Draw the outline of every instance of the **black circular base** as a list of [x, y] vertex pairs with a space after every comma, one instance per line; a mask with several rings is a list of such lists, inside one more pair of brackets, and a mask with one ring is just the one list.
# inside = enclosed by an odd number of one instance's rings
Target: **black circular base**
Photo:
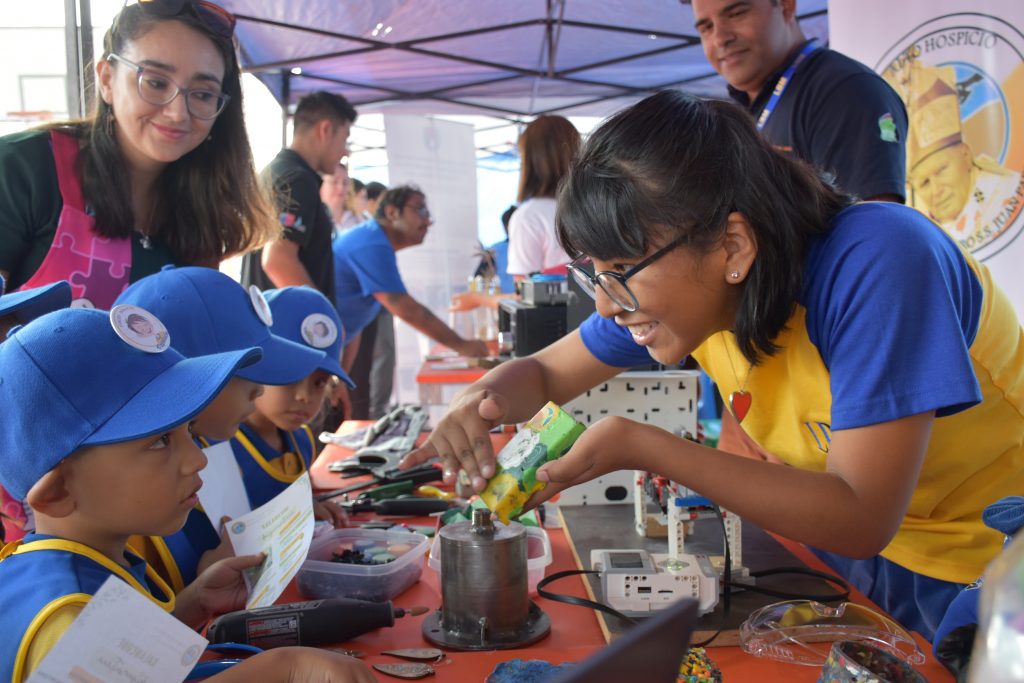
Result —
[[424, 619], [422, 627], [422, 633], [425, 639], [431, 643], [447, 649], [469, 651], [498, 650], [520, 648], [534, 643], [544, 638], [550, 631], [550, 619], [534, 602], [530, 600], [528, 618], [519, 631], [512, 635], [497, 639], [492, 639], [482, 643], [478, 633], [459, 633], [447, 632], [443, 627], [443, 607]]

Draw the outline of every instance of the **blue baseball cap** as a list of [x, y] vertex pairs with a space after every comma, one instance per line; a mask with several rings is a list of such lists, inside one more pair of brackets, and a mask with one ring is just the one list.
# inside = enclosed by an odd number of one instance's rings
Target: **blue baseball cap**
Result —
[[345, 331], [334, 305], [319, 291], [307, 286], [299, 286], [268, 290], [265, 294], [273, 316], [273, 333], [294, 342], [325, 352], [325, 357], [317, 367], [338, 377], [351, 387], [356, 385], [340, 366], [339, 359], [345, 340]]
[[44, 314], [70, 306], [72, 298], [71, 285], [66, 281], [61, 281], [40, 287], [22, 291], [5, 293], [5, 280], [0, 275], [0, 317], [13, 315], [22, 325]]
[[[158, 318], [134, 306], [108, 312], [91, 309], [65, 309], [50, 313], [14, 330], [0, 348], [0, 403], [4, 413], [0, 439], [0, 482], [15, 498], [24, 500], [30, 488], [47, 472], [80, 448], [123, 442], [160, 434], [191, 419], [212, 401], [238, 369], [258, 361], [262, 352], [258, 347], [187, 359], [169, 346], [170, 339]], [[126, 327], [139, 319], [151, 326], [138, 335]]]
[[159, 272], [141, 279], [128, 287], [114, 303], [139, 306], [157, 315], [170, 332], [176, 350], [188, 357], [204, 355], [257, 346], [263, 348], [263, 357], [261, 361], [240, 371], [237, 376], [260, 384], [273, 385], [287, 385], [303, 379], [317, 369], [324, 357], [323, 351], [290, 341], [271, 333], [272, 314], [261, 291], [253, 286], [248, 291], [230, 277], [212, 268], [167, 266]]

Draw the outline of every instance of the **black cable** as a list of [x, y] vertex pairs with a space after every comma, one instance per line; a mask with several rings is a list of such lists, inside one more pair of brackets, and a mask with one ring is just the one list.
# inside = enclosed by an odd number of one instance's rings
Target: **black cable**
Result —
[[717, 638], [725, 627], [731, 610], [732, 583], [731, 578], [732, 571], [731, 564], [731, 551], [723, 514], [721, 509], [717, 503], [711, 502], [712, 508], [716, 515], [721, 527], [724, 546], [724, 560], [722, 595], [723, 612], [719, 628], [707, 638], [702, 641], [693, 644], [692, 647], [705, 647]]
[[851, 588], [847, 581], [835, 575], [805, 567], [779, 567], [750, 573], [751, 578], [756, 578], [784, 574], [793, 574], [811, 576], [842, 587], [842, 591], [824, 594], [795, 593], [768, 588], [736, 581], [733, 585], [739, 589], [735, 592], [749, 591], [789, 600], [799, 599], [808, 600], [824, 603], [846, 601], [849, 597]]
[[636, 620], [603, 603], [569, 595], [552, 593], [543, 589], [555, 581], [571, 576], [589, 574], [599, 575], [603, 573], [595, 570], [565, 570], [550, 575], [542, 579], [537, 585], [537, 592], [539, 596], [557, 602], [589, 608], [608, 614], [636, 625]]

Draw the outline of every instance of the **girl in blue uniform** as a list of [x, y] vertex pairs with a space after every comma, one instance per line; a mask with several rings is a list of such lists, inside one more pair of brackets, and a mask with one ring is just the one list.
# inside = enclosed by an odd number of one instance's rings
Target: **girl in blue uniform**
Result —
[[[250, 504], [255, 508], [275, 497], [309, 469], [316, 455], [315, 441], [309, 424], [320, 412], [332, 374], [351, 386], [355, 386], [339, 364], [344, 338], [344, 330], [334, 306], [318, 291], [308, 287], [289, 287], [266, 292], [266, 297], [273, 316], [273, 333], [283, 338], [324, 354], [316, 368], [291, 384], [268, 387], [255, 402], [255, 410], [243, 423], [230, 443], [242, 473]], [[342, 508], [332, 504], [316, 503], [313, 508], [317, 518], [332, 521], [338, 528], [346, 523]]]
[[671, 366], [691, 354], [717, 383], [739, 423], [766, 455], [759, 460], [716, 451], [631, 420], [609, 416], [590, 427], [565, 457], [540, 469], [537, 479], [551, 483], [533, 502], [617, 468], [656, 472], [701, 493], [765, 529], [815, 547], [824, 560], [904, 624], [930, 638], [959, 587], [975, 579], [1000, 549], [1002, 537], [982, 522], [982, 509], [1001, 498], [1024, 490], [1024, 339], [1014, 309], [983, 267], [923, 215], [897, 204], [857, 202], [818, 177], [812, 169], [777, 152], [759, 136], [748, 116], [733, 105], [664, 91], [608, 119], [589, 139], [560, 192], [558, 222], [561, 242], [576, 259], [569, 270], [596, 299], [597, 311], [580, 329], [534, 355], [503, 364], [459, 395], [425, 447], [407, 457], [406, 466], [440, 455], [450, 480], [463, 468], [479, 491], [495, 470], [487, 431], [496, 424], [526, 421], [547, 400], [565, 402], [627, 368], [652, 358]]

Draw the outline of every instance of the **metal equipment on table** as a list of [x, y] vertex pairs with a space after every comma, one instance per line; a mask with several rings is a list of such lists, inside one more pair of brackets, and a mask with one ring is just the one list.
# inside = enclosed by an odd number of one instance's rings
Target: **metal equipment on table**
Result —
[[509, 649], [527, 646], [545, 637], [550, 631], [550, 618], [528, 596], [527, 538], [525, 527], [515, 522], [508, 525], [493, 523], [490, 510], [474, 510], [473, 521], [448, 524], [440, 530], [441, 560], [442, 607], [424, 620], [422, 630], [425, 639], [438, 646], [461, 650], [482, 650]]

